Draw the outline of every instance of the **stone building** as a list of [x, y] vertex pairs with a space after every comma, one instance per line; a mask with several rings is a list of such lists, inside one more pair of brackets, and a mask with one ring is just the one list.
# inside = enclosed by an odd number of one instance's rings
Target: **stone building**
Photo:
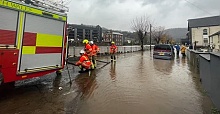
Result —
[[189, 19], [188, 22], [188, 32], [189, 30], [188, 36], [190, 40], [190, 41], [194, 47], [211, 47], [217, 50], [219, 50], [220, 43], [219, 45], [220, 40], [218, 32], [220, 31], [220, 16], [211, 16], [213, 17], [208, 17], [193, 19]]

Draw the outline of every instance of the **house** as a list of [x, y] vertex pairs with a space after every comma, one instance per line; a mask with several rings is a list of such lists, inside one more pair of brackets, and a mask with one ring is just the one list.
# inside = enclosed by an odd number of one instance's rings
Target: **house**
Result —
[[106, 31], [108, 32], [104, 33], [103, 38], [104, 42], [110, 42], [114, 41], [116, 45], [121, 46], [119, 45], [123, 45], [123, 34], [119, 33], [120, 32]]
[[188, 29], [189, 33], [188, 36], [195, 50], [195, 47], [207, 47], [211, 46], [215, 49], [219, 50], [219, 42], [220, 40], [218, 36], [220, 35], [218, 34], [217, 34], [220, 30], [220, 16], [211, 16], [213, 17], [208, 17], [193, 19], [189, 19], [188, 22]]

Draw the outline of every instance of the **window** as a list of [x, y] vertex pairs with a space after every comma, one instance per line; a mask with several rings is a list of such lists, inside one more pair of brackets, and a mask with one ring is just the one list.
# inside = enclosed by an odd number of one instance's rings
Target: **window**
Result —
[[157, 50], [171, 50], [171, 47], [168, 45], [155, 45], [154, 49]]
[[204, 43], [208, 43], [208, 39], [204, 39]]
[[203, 29], [203, 35], [208, 35], [207, 30], [208, 29]]

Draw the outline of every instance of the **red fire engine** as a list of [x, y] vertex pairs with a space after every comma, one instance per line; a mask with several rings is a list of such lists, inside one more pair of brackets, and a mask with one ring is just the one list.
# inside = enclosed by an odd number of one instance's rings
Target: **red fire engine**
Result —
[[52, 7], [52, 5], [46, 4], [39, 1], [34, 4], [28, 4], [18, 1], [0, 0], [0, 84], [5, 83], [36, 77], [39, 77], [52, 72], [58, 71], [64, 67], [65, 60], [66, 46], [66, 26], [67, 16], [64, 10], [60, 9], [56, 6]]

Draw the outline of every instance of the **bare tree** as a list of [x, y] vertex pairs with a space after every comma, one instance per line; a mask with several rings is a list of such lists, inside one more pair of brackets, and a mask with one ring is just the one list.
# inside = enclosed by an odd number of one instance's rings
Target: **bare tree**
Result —
[[137, 18], [132, 21], [132, 28], [137, 34], [141, 44], [141, 48], [142, 52], [144, 50], [143, 47], [144, 39], [147, 35], [147, 33], [150, 27], [150, 22], [149, 17], [145, 16], [143, 16], [138, 18]]
[[165, 34], [166, 38], [166, 43], [169, 44], [173, 44], [174, 42], [174, 41], [172, 37], [173, 36], [168, 35], [170, 34]]
[[158, 27], [154, 27], [154, 29], [152, 33], [152, 36], [156, 43], [158, 44], [162, 41], [160, 40], [163, 40], [165, 33], [166, 35], [165, 28], [165, 27], [160, 26]]

